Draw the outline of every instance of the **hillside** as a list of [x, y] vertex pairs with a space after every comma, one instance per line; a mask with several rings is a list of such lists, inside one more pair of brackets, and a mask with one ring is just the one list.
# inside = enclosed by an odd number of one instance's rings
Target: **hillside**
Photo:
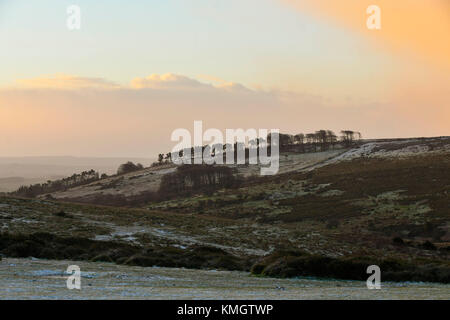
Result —
[[[176, 266], [249, 270], [253, 264], [252, 273], [276, 276], [290, 276], [301, 275], [299, 265], [315, 263], [330, 265], [357, 265], [385, 259], [393, 280], [450, 281], [450, 138], [430, 138], [377, 141], [367, 141], [354, 149], [302, 154], [286, 154], [281, 157], [281, 169], [278, 175], [247, 180], [238, 187], [162, 201], [149, 202], [139, 208], [122, 208], [60, 202], [54, 200], [6, 198], [0, 198], [0, 214], [1, 232], [8, 232], [9, 236], [0, 241], [0, 253], [16, 256], [38, 255], [49, 258], [74, 258], [142, 265]], [[105, 193], [128, 196], [157, 189], [162, 176], [175, 170], [173, 166], [167, 165], [102, 180], [64, 192], [51, 194], [54, 198], [67, 201], [89, 201], [97, 199], [95, 195]], [[355, 279], [355, 274], [337, 274], [320, 268], [325, 275]], [[8, 244], [16, 235], [22, 244], [11, 249]], [[238, 168], [240, 175], [251, 174], [250, 167], [243, 166]], [[54, 248], [43, 253], [41, 247]], [[62, 244], [70, 244], [70, 249], [65, 248]]]
[[[439, 138], [427, 138], [384, 140], [366, 140], [355, 148], [347, 149], [338, 148], [321, 152], [305, 153], [281, 153], [280, 158], [280, 165], [279, 174], [294, 172], [304, 172], [335, 163], [362, 158], [395, 159], [420, 155], [445, 154], [450, 153], [450, 138], [446, 137]], [[67, 190], [63, 192], [57, 192], [41, 196], [42, 199], [50, 197], [58, 200], [113, 205], [120, 204], [125, 205], [125, 201], [121, 202], [116, 199], [137, 198], [141, 197], [145, 199], [146, 195], [158, 192], [162, 176], [175, 171], [177, 166], [168, 164], [162, 166], [146, 168], [143, 170], [122, 175], [109, 177], [96, 182]], [[258, 177], [260, 170], [259, 165], [240, 165], [234, 166], [241, 177]]]
[[111, 174], [115, 173], [119, 165], [129, 160], [147, 165], [151, 163], [152, 159], [140, 158], [107, 158], [85, 157], [54, 157], [49, 156], [45, 157], [0, 157], [0, 192], [10, 192], [16, 190], [21, 186], [47, 182], [49, 180], [54, 180], [63, 178], [72, 175], [73, 173], [90, 170], [92, 169], [101, 173]]

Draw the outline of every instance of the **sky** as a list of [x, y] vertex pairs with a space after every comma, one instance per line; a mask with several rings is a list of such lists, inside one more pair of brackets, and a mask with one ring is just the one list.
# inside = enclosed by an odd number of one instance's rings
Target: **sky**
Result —
[[[46, 155], [154, 157], [156, 153], [170, 151], [175, 142], [170, 141], [171, 132], [178, 128], [193, 129], [193, 120], [203, 120], [204, 128], [278, 128], [283, 132], [306, 133], [321, 129], [354, 129], [367, 138], [384, 138], [450, 135], [450, 3], [446, 0], [249, 0], [129, 0], [70, 0], [0, 0], [0, 156], [35, 156]], [[381, 8], [381, 30], [368, 30], [366, 8], [373, 3]], [[69, 30], [66, 25], [68, 6], [74, 4], [81, 8], [81, 30]]]

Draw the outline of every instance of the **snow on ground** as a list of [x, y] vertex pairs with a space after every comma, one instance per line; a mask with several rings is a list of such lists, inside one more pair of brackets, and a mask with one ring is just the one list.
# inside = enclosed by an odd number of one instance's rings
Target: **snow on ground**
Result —
[[[168, 165], [161, 168], [147, 168], [138, 172], [129, 173], [124, 175], [111, 177], [85, 185], [69, 189], [65, 191], [52, 193], [51, 196], [58, 200], [84, 198], [88, 199], [100, 195], [121, 195], [126, 196], [137, 195], [147, 191], [157, 191], [162, 177], [164, 175], [175, 171], [176, 169], [175, 165]], [[41, 196], [45, 199], [46, 195]]]
[[[349, 150], [340, 148], [310, 153], [284, 153], [280, 155], [280, 164], [279, 173], [284, 173], [296, 171], [309, 171], [333, 163], [361, 158], [397, 158], [436, 153], [450, 153], [450, 137], [439, 137], [437, 138], [423, 138], [388, 140], [368, 140], [364, 143]], [[162, 176], [176, 170], [176, 165], [166, 165], [159, 167], [147, 168], [141, 171], [107, 178], [90, 184], [51, 194], [54, 198], [62, 200], [79, 199], [89, 199], [101, 195], [118, 195], [127, 196], [138, 195], [147, 191], [156, 192], [159, 188]], [[237, 168], [239, 174], [245, 177], [260, 175], [261, 165], [232, 165]]]
[[418, 139], [405, 139], [394, 141], [376, 141], [365, 143], [357, 147], [353, 148], [330, 159], [308, 168], [309, 171], [329, 164], [361, 158], [398, 158], [443, 153], [450, 153], [450, 138], [446, 137], [440, 138]]
[[[422, 299], [448, 300], [450, 296], [450, 285], [431, 283], [420, 283], [402, 282], [398, 283], [382, 282], [382, 290], [368, 290], [365, 281], [352, 281], [308, 278], [280, 279], [261, 277], [250, 277], [247, 272], [210, 270], [198, 270], [179, 268], [141, 267], [127, 266], [101, 262], [5, 258], [0, 263], [0, 299], [195, 299], [363, 299], [403, 299], [407, 300]], [[69, 265], [78, 265], [81, 270], [81, 290], [69, 290], [66, 283], [68, 276], [66, 272]]]

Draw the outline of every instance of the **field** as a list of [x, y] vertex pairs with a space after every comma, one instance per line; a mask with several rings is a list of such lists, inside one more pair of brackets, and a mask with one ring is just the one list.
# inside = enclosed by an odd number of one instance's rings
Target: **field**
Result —
[[[301, 279], [277, 279], [251, 276], [246, 272], [236, 271], [200, 270], [173, 268], [147, 268], [136, 266], [126, 266], [109, 263], [63, 260], [51, 260], [6, 258], [0, 265], [0, 278], [3, 284], [0, 288], [0, 299], [162, 299], [243, 299], [247, 300], [260, 299], [292, 299], [296, 300], [315, 299], [399, 299], [404, 300], [427, 299], [431, 296], [437, 300], [448, 300], [450, 296], [450, 285], [434, 283], [405, 283], [382, 282], [382, 290], [367, 290], [365, 282], [305, 278]], [[78, 264], [81, 270], [81, 290], [68, 290], [66, 286], [67, 274], [65, 273], [67, 265]]]
[[[9, 256], [23, 257], [32, 256], [44, 258], [97, 260], [148, 266], [154, 265], [199, 268], [215, 268], [250, 271], [251, 267], [259, 263], [264, 266], [253, 273], [274, 276], [289, 276], [302, 275], [307, 268], [303, 265], [305, 258], [309, 264], [323, 257], [339, 265], [366, 263], [374, 262], [387, 265], [393, 280], [418, 280], [450, 282], [450, 203], [449, 199], [450, 163], [447, 139], [424, 140], [369, 143], [352, 150], [338, 150], [304, 158], [303, 167], [300, 155], [286, 155], [281, 171], [277, 176], [261, 177], [252, 176], [238, 187], [162, 201], [153, 201], [136, 208], [115, 207], [40, 199], [25, 199], [6, 197], [0, 199], [1, 252]], [[148, 169], [134, 174], [136, 182], [145, 175], [156, 176], [173, 169], [164, 167], [152, 175]], [[10, 248], [15, 237], [22, 237], [20, 242], [28, 243], [30, 248]], [[88, 192], [96, 183], [63, 193]], [[43, 253], [39, 246], [44, 245], [55, 250]], [[130, 180], [131, 175], [114, 179]], [[359, 279], [361, 274], [346, 276]], [[85, 252], [86, 245], [92, 252]], [[72, 249], [65, 250], [64, 245]]]

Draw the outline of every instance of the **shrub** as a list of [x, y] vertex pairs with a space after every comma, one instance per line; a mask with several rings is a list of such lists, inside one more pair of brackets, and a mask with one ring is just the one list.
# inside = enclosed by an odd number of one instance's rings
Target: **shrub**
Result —
[[379, 265], [383, 273], [383, 279], [389, 281], [424, 281], [450, 283], [450, 266], [443, 262], [432, 265], [421, 265], [410, 262], [389, 258], [382, 259], [374, 257], [359, 256], [355, 257], [339, 258], [335, 258], [290, 251], [279, 251], [262, 258], [251, 267], [251, 273], [257, 275], [286, 278], [285, 277], [309, 276], [355, 280], [363, 280], [367, 279], [366, 269], [370, 265]]
[[334, 229], [338, 228], [339, 224], [339, 221], [337, 220], [329, 220], [326, 225], [326, 228], [329, 229]]
[[99, 241], [74, 237], [61, 237], [47, 233], [38, 233], [26, 235], [22, 234], [13, 235], [6, 233], [0, 233], [0, 252], [10, 257], [28, 257], [32, 256], [37, 258], [83, 260], [100, 261], [148, 267], [154, 266], [169, 267], [204, 268], [217, 268], [231, 270], [249, 270], [249, 264], [247, 260], [230, 254], [219, 248], [204, 246], [196, 246], [185, 249], [157, 246], [144, 248], [121, 242], [107, 241]]
[[402, 238], [398, 237], [394, 237], [396, 238], [393, 238], [393, 244], [396, 245], [403, 245], [405, 244]]
[[429, 241], [428, 240], [426, 241], [425, 242], [421, 244], [421, 248], [425, 249], [426, 250], [435, 250], [437, 249], [435, 245]]
[[176, 172], [163, 175], [158, 193], [165, 198], [169, 198], [175, 196], [193, 194], [191, 193], [208, 192], [210, 195], [215, 190], [219, 188], [229, 188], [237, 185], [238, 181], [235, 175], [235, 170], [226, 166], [202, 165], [184, 165], [177, 167]]
[[128, 173], [136, 171], [141, 170], [143, 169], [143, 165], [139, 163], [135, 164], [133, 162], [129, 161], [125, 163], [120, 165], [117, 171], [118, 176], [119, 175]]

